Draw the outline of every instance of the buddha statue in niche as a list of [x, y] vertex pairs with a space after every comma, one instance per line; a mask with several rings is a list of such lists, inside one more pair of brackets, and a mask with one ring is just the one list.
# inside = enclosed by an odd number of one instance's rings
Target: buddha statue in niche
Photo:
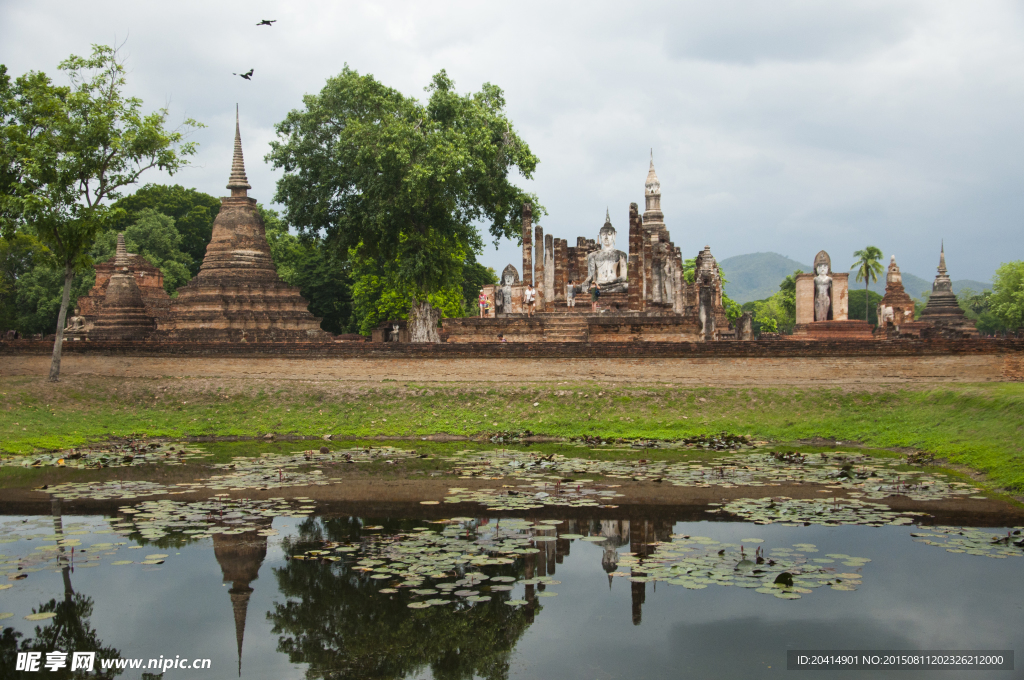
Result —
[[814, 267], [815, 274], [814, 283], [814, 321], [823, 321], [832, 320], [832, 283], [830, 258], [825, 251], [821, 251], [815, 256]]
[[596, 280], [602, 293], [626, 292], [628, 288], [627, 270], [628, 262], [628, 256], [625, 252], [615, 249], [616, 231], [610, 222], [610, 216], [606, 211], [606, 221], [599, 233], [601, 249], [591, 253], [587, 257], [587, 277], [582, 283], [581, 288], [583, 292], [588, 290], [592, 281]]

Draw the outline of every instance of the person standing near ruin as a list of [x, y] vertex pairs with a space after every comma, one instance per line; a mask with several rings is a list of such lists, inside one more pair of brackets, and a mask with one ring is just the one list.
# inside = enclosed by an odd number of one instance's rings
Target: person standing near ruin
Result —
[[570, 279], [566, 287], [566, 299], [567, 307], [575, 307], [575, 284], [573, 279]]
[[598, 311], [597, 303], [600, 293], [600, 286], [596, 280], [597, 279], [591, 279], [591, 284], [589, 290], [591, 296], [592, 304], [592, 312]]
[[478, 302], [480, 313], [480, 318], [483, 318], [487, 307], [488, 297], [482, 289], [478, 297]]
[[524, 300], [527, 310], [528, 318], [533, 316], [535, 309], [536, 297], [535, 290], [531, 284], [528, 283], [524, 291]]

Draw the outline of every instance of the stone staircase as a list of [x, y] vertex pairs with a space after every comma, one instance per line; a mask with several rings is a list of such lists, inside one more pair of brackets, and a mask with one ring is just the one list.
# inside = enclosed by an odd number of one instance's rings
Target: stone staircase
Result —
[[544, 326], [544, 342], [588, 342], [588, 325], [586, 317], [579, 315], [546, 315], [543, 320]]

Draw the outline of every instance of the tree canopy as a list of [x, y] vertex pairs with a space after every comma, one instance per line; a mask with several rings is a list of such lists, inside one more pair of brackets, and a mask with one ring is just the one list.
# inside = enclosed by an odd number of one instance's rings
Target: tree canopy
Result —
[[534, 203], [534, 213], [543, 213], [534, 196], [513, 185], [509, 175], [517, 172], [529, 180], [538, 161], [507, 119], [503, 90], [487, 82], [479, 92], [461, 96], [443, 69], [431, 79], [425, 104], [347, 68], [330, 80], [319, 94], [304, 96], [304, 109], [291, 111], [276, 128], [280, 140], [273, 142], [267, 159], [285, 172], [278, 184], [275, 200], [286, 206], [288, 220], [301, 234], [321, 239], [336, 255], [379, 267], [388, 279], [379, 289], [411, 300], [402, 304], [408, 309], [449, 288], [462, 286], [464, 264], [470, 252], [481, 252], [482, 240], [476, 225], [484, 223], [495, 242], [503, 238], [521, 239], [518, 222], [524, 202]]
[[[866, 249], [854, 251], [854, 257], [858, 258], [851, 267], [856, 273], [856, 282], [864, 281], [866, 294], [871, 283], [878, 280], [883, 271], [880, 261], [883, 256], [882, 250], [874, 246], [867, 246]], [[869, 321], [869, 312], [871, 305], [867, 304], [864, 309], [864, 320]], [[850, 317], [854, 315], [851, 308]]]
[[115, 216], [109, 227], [113, 231], [124, 231], [139, 219], [140, 214], [147, 209], [173, 218], [176, 231], [180, 234], [179, 251], [191, 257], [190, 276], [197, 275], [212, 234], [212, 226], [220, 208], [220, 199], [192, 188], [186, 188], [179, 185], [166, 185], [146, 184], [134, 193], [118, 200], [113, 206], [124, 211]]
[[1024, 328], [1024, 261], [1019, 260], [1001, 264], [993, 278], [993, 287], [990, 299], [991, 311], [1002, 323], [1007, 330], [1015, 330]]
[[0, 147], [0, 226], [5, 236], [22, 229], [40, 240], [51, 253], [54, 267], [63, 271], [64, 281], [50, 379], [58, 380], [63, 327], [75, 274], [90, 264], [89, 252], [99, 232], [110, 225], [116, 214], [109, 209], [124, 188], [137, 182], [142, 173], [154, 167], [173, 174], [197, 148], [184, 140], [186, 132], [200, 124], [187, 119], [179, 130], [166, 130], [167, 109], [144, 114], [141, 99], [125, 96], [126, 69], [115, 48], [94, 44], [91, 57], [71, 56], [57, 67], [68, 76], [70, 86], [57, 86], [44, 73], [30, 72], [11, 84], [4, 68], [0, 76], [0, 113], [3, 132]]

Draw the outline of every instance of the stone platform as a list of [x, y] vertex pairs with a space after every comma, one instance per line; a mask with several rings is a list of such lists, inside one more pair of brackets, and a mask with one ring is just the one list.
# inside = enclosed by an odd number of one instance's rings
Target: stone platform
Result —
[[793, 335], [783, 335], [779, 338], [788, 341], [801, 340], [864, 340], [869, 341], [875, 338], [873, 328], [868, 322], [861, 320], [842, 320], [838, 321], [821, 321], [794, 325]]
[[443, 327], [448, 343], [496, 342], [500, 333], [507, 342], [579, 343], [600, 342], [698, 342], [700, 331], [699, 323], [694, 317], [670, 314], [658, 315], [644, 312], [592, 311], [589, 304], [572, 308], [560, 308], [554, 312], [538, 312], [532, 317], [522, 314], [510, 314], [497, 318], [473, 317], [444, 320]]

